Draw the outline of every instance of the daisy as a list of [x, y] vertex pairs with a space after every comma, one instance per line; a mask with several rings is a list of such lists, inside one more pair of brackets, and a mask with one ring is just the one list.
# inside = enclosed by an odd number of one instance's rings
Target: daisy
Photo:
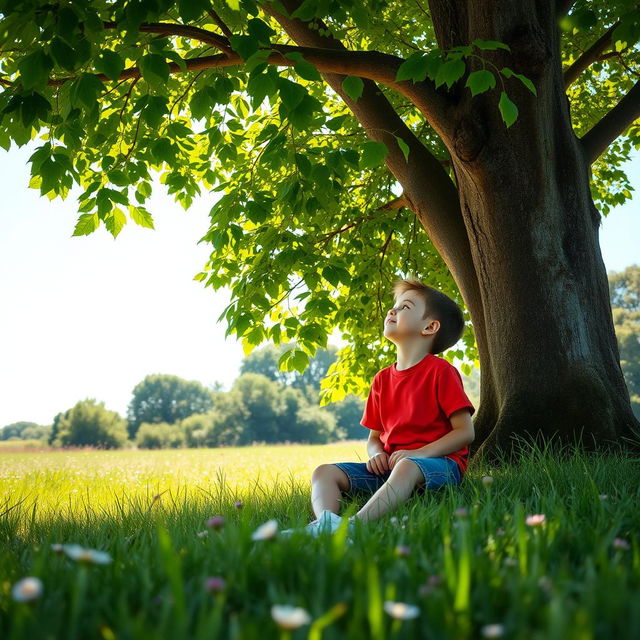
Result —
[[504, 626], [501, 624], [490, 624], [482, 627], [481, 630], [482, 636], [486, 638], [495, 638], [502, 637], [504, 633]]
[[276, 534], [278, 530], [278, 523], [276, 519], [271, 519], [257, 528], [252, 535], [252, 540], [263, 540], [273, 538]]
[[43, 583], [38, 577], [25, 577], [14, 584], [12, 588], [12, 596], [15, 601], [20, 602], [30, 602], [40, 597], [43, 591]]
[[384, 610], [392, 617], [397, 619], [406, 620], [415, 618], [419, 616], [420, 612], [419, 608], [417, 606], [400, 602], [384, 601]]
[[614, 538], [612, 545], [613, 544], [614, 548], [622, 549], [626, 549], [625, 550], [630, 548], [628, 541], [622, 538], [618, 537]]
[[527, 516], [526, 520], [526, 524], [530, 526], [535, 526], [542, 525], [545, 520], [545, 514], [535, 514]]
[[289, 605], [272, 605], [271, 612], [272, 617], [279, 627], [289, 630], [292, 630], [311, 622], [311, 616], [305, 609]]
[[91, 564], [108, 564], [113, 560], [107, 552], [86, 548], [76, 544], [68, 544], [63, 546], [63, 551], [68, 557], [76, 561]]

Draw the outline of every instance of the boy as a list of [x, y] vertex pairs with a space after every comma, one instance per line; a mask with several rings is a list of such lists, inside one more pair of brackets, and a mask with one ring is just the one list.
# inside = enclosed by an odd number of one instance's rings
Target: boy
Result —
[[[353, 531], [355, 517], [364, 522], [375, 520], [407, 500], [415, 490], [435, 489], [447, 483], [459, 484], [467, 468], [469, 443], [474, 440], [474, 429], [471, 417], [475, 410], [463, 388], [462, 379], [457, 369], [443, 358], [435, 355], [454, 345], [460, 338], [464, 329], [463, 314], [457, 304], [446, 295], [414, 278], [396, 280], [393, 287], [396, 304], [388, 313], [384, 325], [384, 336], [397, 346], [397, 362], [381, 370], [374, 376], [361, 422], [370, 431], [367, 445], [368, 463], [348, 462], [322, 464], [314, 470], [312, 477], [312, 507], [317, 518], [303, 529], [314, 536], [323, 531], [335, 532], [340, 523], [339, 508], [342, 491], [362, 490], [375, 493], [349, 523], [349, 530]], [[280, 533], [288, 534], [294, 530], [290, 529]]]

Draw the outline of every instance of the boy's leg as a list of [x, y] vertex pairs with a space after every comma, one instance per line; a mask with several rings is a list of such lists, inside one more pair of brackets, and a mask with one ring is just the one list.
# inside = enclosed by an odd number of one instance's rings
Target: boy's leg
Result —
[[329, 510], [339, 515], [341, 492], [349, 490], [349, 479], [346, 473], [338, 467], [329, 463], [320, 465], [313, 471], [312, 478], [312, 484], [311, 499], [313, 511], [318, 519], [324, 510]]
[[425, 483], [424, 476], [418, 465], [408, 459], [401, 459], [396, 463], [387, 480], [374, 494], [355, 516], [365, 522], [374, 520], [393, 510], [400, 504], [406, 501], [411, 495], [415, 487]]

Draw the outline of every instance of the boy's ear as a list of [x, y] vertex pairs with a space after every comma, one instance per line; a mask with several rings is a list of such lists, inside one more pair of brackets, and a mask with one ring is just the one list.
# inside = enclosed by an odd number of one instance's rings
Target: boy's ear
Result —
[[434, 334], [438, 331], [440, 327], [440, 323], [438, 320], [434, 319], [422, 330], [428, 329], [432, 326], [434, 327], [432, 332], [430, 333]]

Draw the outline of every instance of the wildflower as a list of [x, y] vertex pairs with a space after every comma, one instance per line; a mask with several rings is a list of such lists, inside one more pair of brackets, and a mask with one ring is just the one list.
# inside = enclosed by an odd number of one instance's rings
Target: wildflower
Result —
[[206, 530], [202, 530], [204, 531], [197, 532], [197, 534], [196, 534], [199, 538], [203, 538], [207, 536], [209, 532]]
[[492, 483], [493, 483], [494, 479], [492, 476], [487, 475], [482, 477], [482, 482], [484, 485], [488, 485]]
[[501, 527], [499, 527], [496, 531], [496, 535], [501, 536], [505, 534], [505, 530]]
[[395, 551], [396, 555], [403, 557], [410, 555], [411, 551], [410, 547], [409, 547], [405, 545], [400, 545], [396, 546]]
[[402, 519], [404, 523], [405, 522], [409, 519], [409, 516], [408, 515], [404, 515]]
[[224, 590], [226, 586], [225, 580], [218, 576], [214, 576], [206, 579], [205, 582], [205, 588], [211, 593], [215, 593], [220, 592]]
[[542, 524], [545, 520], [545, 514], [535, 514], [527, 516], [526, 520], [526, 524], [530, 526], [538, 526]]
[[207, 527], [214, 529], [221, 529], [224, 524], [225, 520], [223, 516], [215, 516], [208, 519], [206, 523]]
[[398, 522], [398, 518], [395, 516], [391, 516], [389, 520], [390, 522], [391, 523], [396, 524]]
[[64, 552], [63, 545], [58, 543], [55, 543], [51, 544], [51, 549], [56, 553], [61, 554]]
[[63, 545], [63, 551], [68, 557], [76, 561], [91, 564], [107, 564], [112, 561], [111, 556], [106, 552], [85, 548], [76, 544], [69, 545]]
[[288, 630], [292, 630], [311, 622], [311, 616], [305, 609], [289, 605], [272, 605], [271, 612], [272, 617], [279, 627]]
[[241, 509], [244, 505], [242, 501], [238, 500], [234, 503], [234, 507], [237, 509]]
[[482, 627], [481, 632], [482, 636], [488, 638], [496, 638], [501, 637], [504, 633], [504, 626], [501, 624], [490, 624]]
[[12, 588], [12, 596], [15, 601], [20, 602], [29, 602], [34, 600], [41, 596], [43, 591], [43, 583], [38, 577], [25, 577], [14, 584]]
[[459, 507], [454, 511], [454, 515], [457, 517], [464, 517], [468, 516], [468, 510], [464, 507]]
[[261, 540], [273, 538], [276, 534], [278, 530], [278, 525], [277, 520], [271, 519], [257, 528], [252, 535], [252, 540]]
[[609, 498], [607, 494], [599, 494], [599, 498], [602, 502], [603, 501]]
[[434, 591], [436, 587], [442, 583], [442, 577], [437, 574], [433, 574], [428, 577], [426, 583], [420, 586], [419, 591], [419, 595], [427, 595]]
[[420, 612], [419, 608], [417, 606], [400, 602], [384, 601], [384, 610], [392, 617], [397, 619], [406, 620], [415, 618], [419, 616]]
[[615, 537], [613, 541], [613, 547], [619, 549], [629, 549], [630, 546], [627, 540], [624, 539], [619, 537]]

